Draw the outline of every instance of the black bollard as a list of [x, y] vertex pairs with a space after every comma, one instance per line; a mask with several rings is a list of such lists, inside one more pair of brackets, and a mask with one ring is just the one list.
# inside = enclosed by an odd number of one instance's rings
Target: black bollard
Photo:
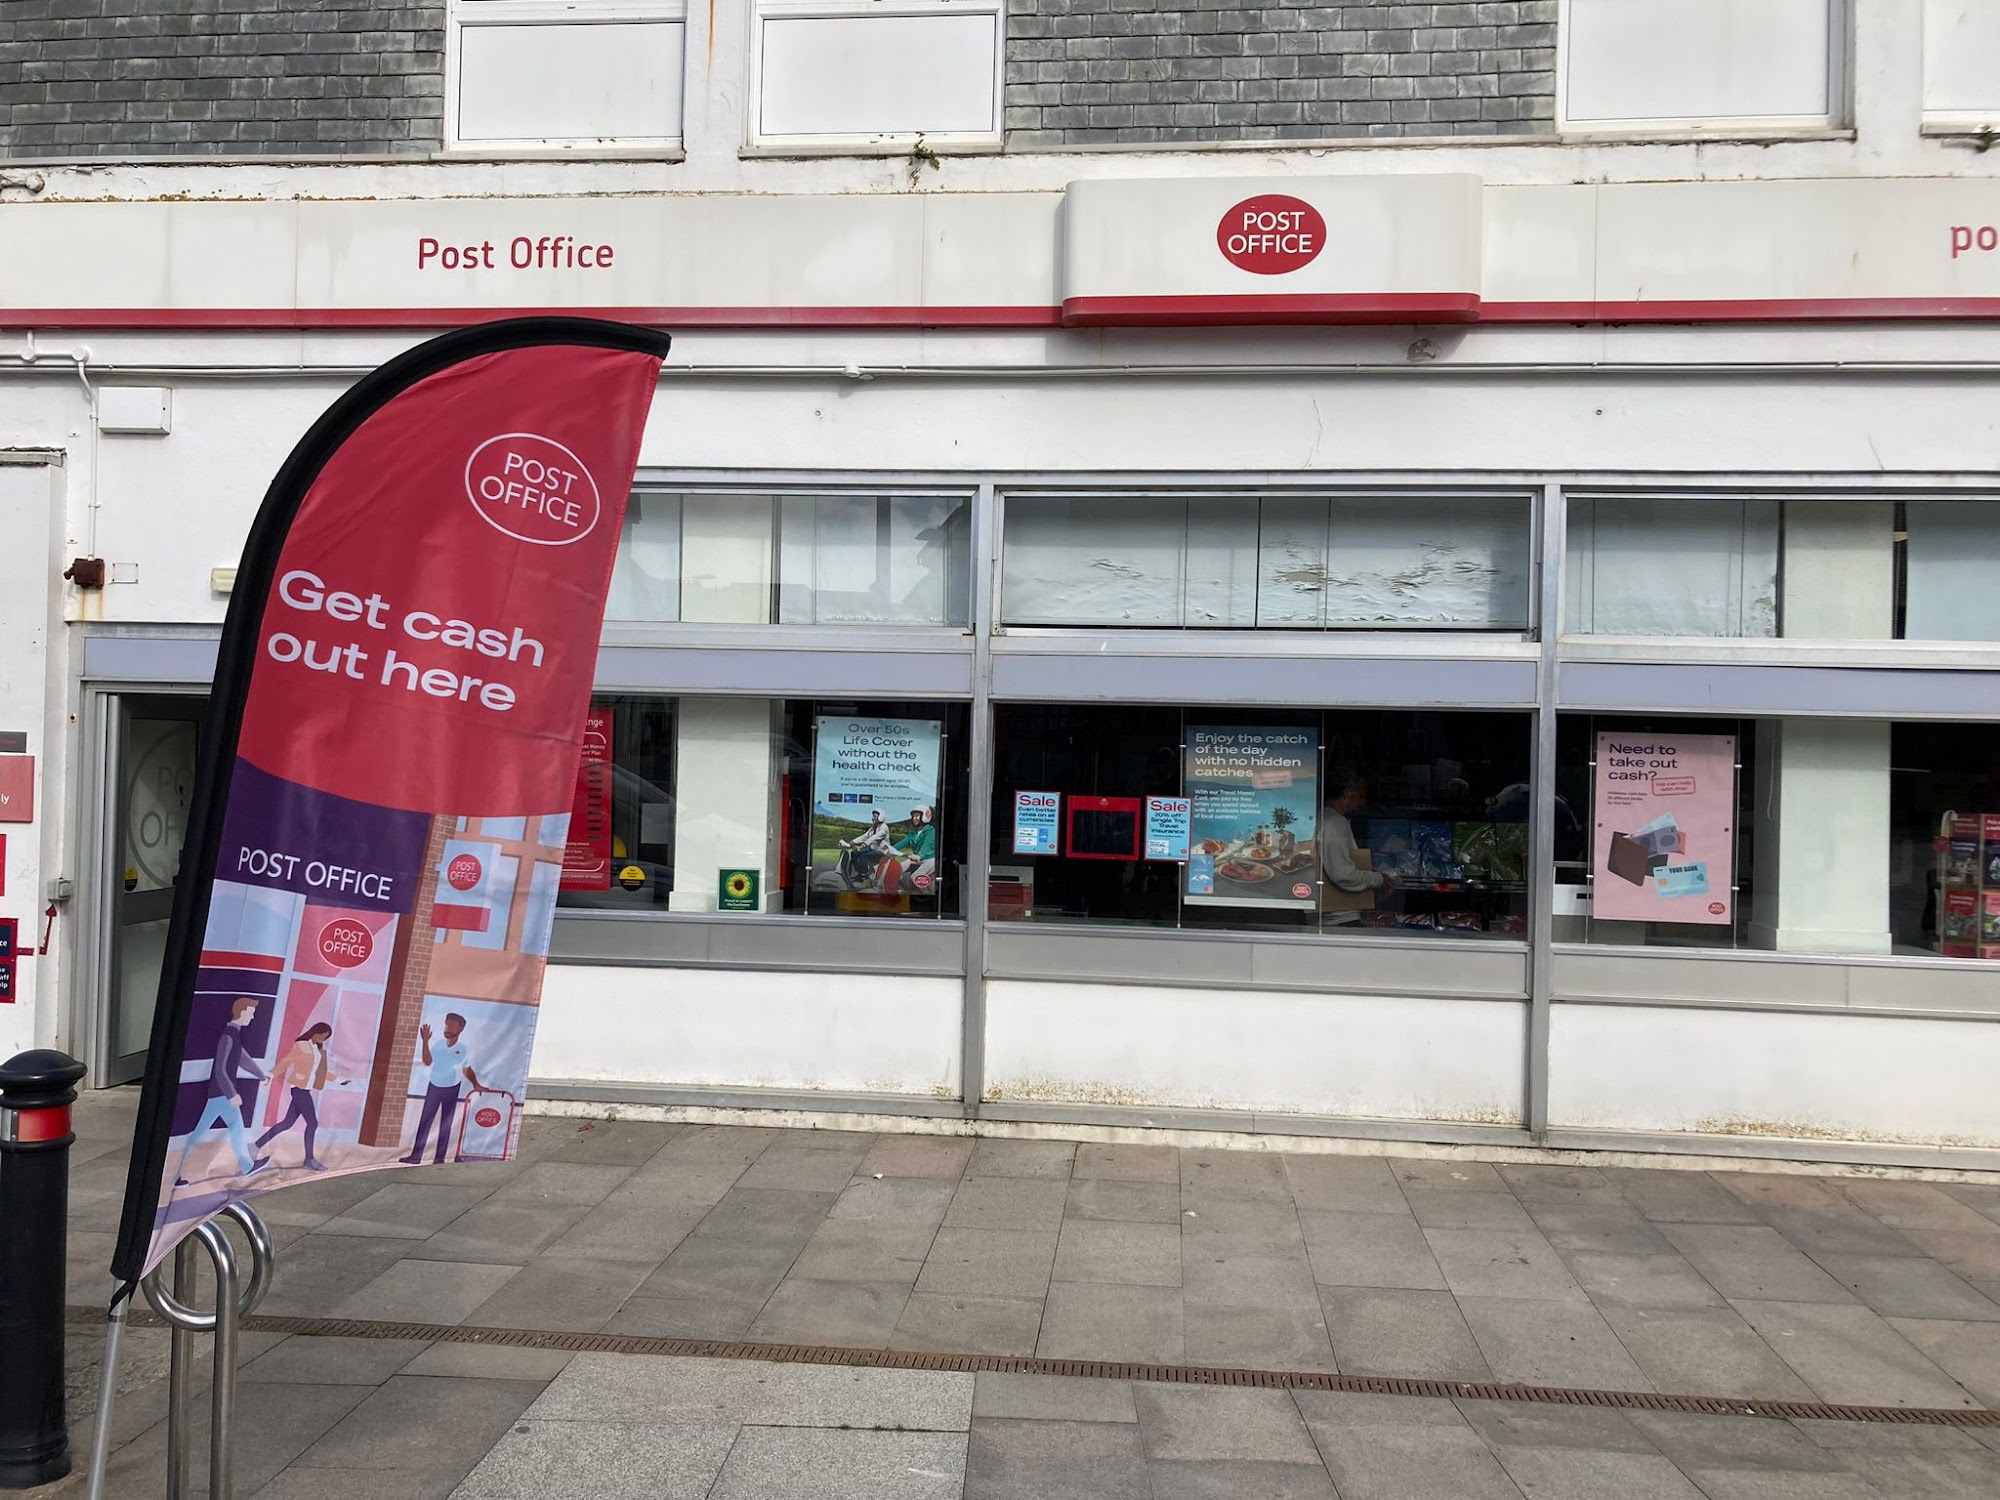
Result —
[[64, 1477], [71, 1469], [65, 1414], [65, 1274], [68, 1160], [73, 1138], [70, 1107], [86, 1067], [60, 1051], [41, 1049], [22, 1053], [0, 1065], [0, 1350], [5, 1350], [0, 1376], [0, 1489], [28, 1489]]

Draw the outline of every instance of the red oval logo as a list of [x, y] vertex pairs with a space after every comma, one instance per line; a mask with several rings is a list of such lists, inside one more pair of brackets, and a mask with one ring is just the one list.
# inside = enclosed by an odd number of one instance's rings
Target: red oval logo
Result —
[[1720, 916], [1724, 914], [1726, 910], [1725, 904], [1719, 901], [1709, 903], [1708, 911], [1711, 915]]
[[1292, 894], [1295, 898], [1304, 899], [1311, 897], [1314, 888], [1308, 883], [1301, 882], [1296, 884], [1292, 888]]
[[452, 859], [447, 868], [446, 878], [452, 888], [461, 892], [470, 890], [480, 883], [483, 872], [480, 861], [471, 854], [460, 854]]
[[582, 462], [565, 446], [535, 434], [507, 433], [484, 441], [472, 452], [465, 469], [465, 488], [474, 508], [495, 529], [524, 542], [539, 545], [566, 545], [580, 540], [594, 529], [602, 509], [596, 484]]
[[1297, 270], [1312, 262], [1326, 245], [1326, 227], [1322, 215], [1313, 205], [1290, 195], [1265, 194], [1242, 201], [1227, 211], [1217, 227], [1217, 245], [1224, 257], [1239, 269], [1258, 275], [1279, 275]]
[[367, 962], [372, 955], [372, 936], [366, 926], [350, 920], [337, 920], [326, 925], [319, 934], [318, 947], [322, 958], [332, 966], [344, 969], [359, 967]]
[[475, 1123], [482, 1128], [490, 1129], [500, 1124], [501, 1118], [499, 1111], [489, 1106], [485, 1106], [476, 1111], [474, 1117]]

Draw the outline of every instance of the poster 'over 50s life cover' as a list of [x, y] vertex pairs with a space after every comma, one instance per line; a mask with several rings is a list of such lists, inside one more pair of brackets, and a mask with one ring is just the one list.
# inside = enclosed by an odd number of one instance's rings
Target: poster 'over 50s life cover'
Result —
[[225, 628], [167, 949], [113, 1273], [130, 1282], [231, 1201], [322, 1174], [512, 1154], [574, 797], [580, 742], [610, 574], [666, 335], [583, 319], [500, 321], [430, 341], [362, 379], [301, 441], [271, 487], [250, 534]]

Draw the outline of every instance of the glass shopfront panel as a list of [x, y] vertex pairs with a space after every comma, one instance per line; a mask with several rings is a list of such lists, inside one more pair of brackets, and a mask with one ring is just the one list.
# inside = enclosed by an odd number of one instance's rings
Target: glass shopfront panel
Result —
[[600, 695], [589, 710], [559, 906], [563, 909], [685, 913], [746, 912], [875, 917], [960, 915], [966, 844], [966, 705], [958, 703]]
[[968, 620], [970, 501], [963, 495], [829, 491], [769, 492], [638, 489], [628, 507], [606, 614], [611, 621], [964, 627]]
[[1989, 584], [2000, 564], [2000, 498], [1790, 498], [1585, 495], [1568, 499], [1565, 632], [1578, 635], [1964, 641], [2000, 641], [2000, 592]]
[[1061, 704], [996, 705], [991, 920], [1094, 923], [1193, 930], [1367, 932], [1524, 939], [1528, 925], [1530, 716], [1524, 713], [1187, 708]]
[[1558, 733], [1555, 936], [1557, 940], [1633, 946], [1741, 949], [1820, 955], [1898, 955], [2000, 960], [2000, 725], [1819, 718], [1711, 719], [1571, 714], [1560, 717]]
[[1525, 630], [1530, 620], [1532, 507], [1526, 495], [1128, 493], [1013, 494], [1006, 497], [1001, 613], [1004, 623], [1019, 626], [1195, 628]]

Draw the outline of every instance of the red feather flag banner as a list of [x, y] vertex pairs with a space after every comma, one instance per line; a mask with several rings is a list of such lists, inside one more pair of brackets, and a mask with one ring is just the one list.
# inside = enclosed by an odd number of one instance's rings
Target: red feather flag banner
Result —
[[235, 1201], [319, 1175], [512, 1155], [517, 1138], [606, 596], [647, 417], [669, 341], [658, 332], [578, 318], [494, 321], [424, 343], [357, 382], [302, 439], [269, 489], [247, 541], [224, 630], [175, 897], [113, 1271], [129, 1285], [195, 1228]]

